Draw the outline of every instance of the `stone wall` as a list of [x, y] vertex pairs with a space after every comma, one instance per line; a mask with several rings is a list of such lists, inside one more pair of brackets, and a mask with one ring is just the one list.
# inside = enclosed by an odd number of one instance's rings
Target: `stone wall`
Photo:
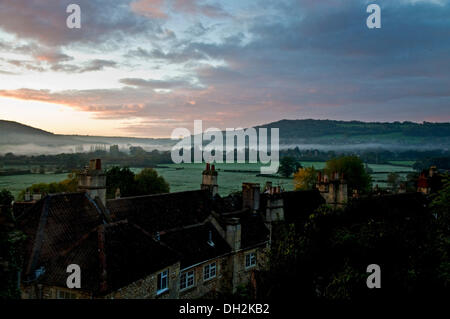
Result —
[[[108, 299], [175, 299], [179, 298], [179, 285], [180, 267], [180, 263], [177, 263], [167, 268], [161, 269], [154, 273], [125, 287], [119, 289], [105, 296]], [[157, 292], [157, 281], [158, 273], [168, 269], [169, 276], [169, 280], [168, 284], [169, 288], [168, 290], [158, 295]]]

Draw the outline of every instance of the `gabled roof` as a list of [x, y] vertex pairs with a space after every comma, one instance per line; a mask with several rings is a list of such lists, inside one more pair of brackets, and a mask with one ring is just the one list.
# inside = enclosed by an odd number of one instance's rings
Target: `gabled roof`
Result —
[[24, 274], [26, 277], [33, 276], [34, 271], [47, 261], [70, 247], [84, 235], [95, 227], [103, 223], [104, 219], [103, 214], [85, 192], [79, 193], [68, 193], [48, 195], [39, 201], [30, 209], [25, 212], [18, 220], [18, 226], [27, 236], [27, 240], [25, 246], [25, 263]]
[[102, 225], [95, 228], [66, 251], [62, 252], [59, 256], [46, 265], [46, 272], [39, 278], [40, 282], [50, 285], [65, 287], [68, 274], [65, 269], [71, 264], [78, 264], [81, 269], [81, 290], [89, 291], [96, 295], [103, 295], [128, 285], [179, 261], [181, 256], [175, 251], [155, 239], [136, 225], [131, 224], [125, 221]]
[[[231, 248], [225, 240], [220, 235], [213, 225], [209, 222], [172, 231], [164, 232], [160, 234], [161, 241], [181, 253], [181, 269], [218, 257], [231, 252]], [[213, 246], [208, 243], [210, 237], [210, 231], [213, 244]]]
[[209, 216], [210, 212], [211, 199], [208, 191], [204, 190], [198, 190], [194, 191], [190, 191], [151, 195], [116, 199], [107, 201], [107, 207], [110, 211], [112, 220], [117, 221], [126, 219], [141, 227], [150, 233], [201, 223]]

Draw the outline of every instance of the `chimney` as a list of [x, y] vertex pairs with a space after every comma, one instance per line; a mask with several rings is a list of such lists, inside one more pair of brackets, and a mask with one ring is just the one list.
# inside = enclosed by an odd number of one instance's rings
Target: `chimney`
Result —
[[233, 251], [239, 250], [241, 247], [241, 227], [239, 218], [231, 218], [226, 221], [226, 240], [231, 247]]
[[242, 187], [243, 208], [248, 208], [253, 212], [255, 212], [259, 210], [260, 204], [260, 184], [254, 183], [244, 183], [243, 182]]
[[213, 197], [218, 193], [218, 182], [217, 184], [218, 177], [218, 173], [215, 169], [214, 165], [211, 167], [209, 163], [206, 164], [206, 168], [202, 173], [202, 180], [201, 189], [204, 190], [208, 190]]
[[102, 204], [106, 206], [106, 177], [105, 173], [101, 170], [101, 159], [94, 159], [90, 160], [89, 167], [84, 170], [83, 172], [79, 173], [78, 177], [79, 181], [78, 186], [78, 190], [87, 192], [92, 199], [99, 197]]

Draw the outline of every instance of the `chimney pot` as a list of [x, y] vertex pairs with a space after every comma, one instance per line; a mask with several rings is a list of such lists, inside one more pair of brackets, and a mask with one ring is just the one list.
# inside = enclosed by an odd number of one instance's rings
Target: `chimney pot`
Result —
[[95, 169], [97, 170], [101, 170], [101, 159], [96, 159], [95, 164], [96, 162]]

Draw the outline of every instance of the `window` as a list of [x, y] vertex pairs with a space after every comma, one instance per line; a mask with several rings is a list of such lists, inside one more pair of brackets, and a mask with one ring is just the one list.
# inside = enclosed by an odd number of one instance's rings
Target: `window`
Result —
[[191, 287], [194, 286], [194, 271], [189, 271], [181, 274], [180, 283], [180, 290], [183, 290]]
[[76, 294], [61, 290], [58, 290], [57, 293], [57, 299], [77, 299]]
[[250, 268], [256, 266], [256, 255], [253, 251], [253, 253], [250, 253], [245, 256], [245, 268]]
[[157, 293], [159, 294], [167, 290], [168, 290], [168, 270], [166, 270], [158, 274], [157, 281]]
[[216, 264], [215, 262], [208, 265], [204, 266], [204, 280], [208, 280], [214, 278], [216, 275]]

